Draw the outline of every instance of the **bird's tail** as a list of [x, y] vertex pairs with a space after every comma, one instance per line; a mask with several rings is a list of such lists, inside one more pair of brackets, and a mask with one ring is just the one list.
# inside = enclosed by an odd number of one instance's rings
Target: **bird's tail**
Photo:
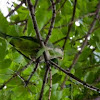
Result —
[[6, 39], [10, 37], [13, 37], [11, 36], [6, 34], [0, 31], [0, 37]]

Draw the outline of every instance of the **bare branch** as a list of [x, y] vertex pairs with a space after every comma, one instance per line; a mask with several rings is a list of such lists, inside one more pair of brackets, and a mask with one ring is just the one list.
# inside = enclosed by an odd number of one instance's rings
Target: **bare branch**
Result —
[[36, 63], [35, 67], [31, 73], [31, 74], [28, 79], [25, 83], [25, 86], [27, 86], [34, 73], [35, 73], [38, 67], [39, 61], [39, 57], [36, 61]]
[[14, 73], [12, 77], [5, 82], [4, 81], [3, 85], [0, 86], [0, 90], [3, 89], [4, 85], [5, 87], [7, 83], [8, 83], [14, 78], [27, 68], [27, 67], [33, 63], [33, 61], [31, 61], [27, 64], [21, 69], [15, 73]]
[[21, 76], [22, 75], [17, 74], [17, 75], [21, 80], [25, 85], [26, 83], [25, 79]]
[[[95, 17], [91, 25], [90, 26], [90, 27], [86, 36], [85, 35], [85, 39], [82, 45], [81, 44], [81, 49], [74, 57], [74, 59], [72, 63], [69, 68], [69, 71], [72, 69], [77, 62], [84, 48], [87, 44], [88, 38], [93, 31], [93, 29], [95, 25], [97, 18], [98, 20], [100, 7], [100, 1], [98, 4], [98, 8], [97, 6]], [[61, 87], [65, 87], [64, 86], [65, 81], [67, 80], [67, 76], [66, 76], [64, 81], [61, 86]], [[62, 86], [62, 85], [63, 85], [63, 86]]]
[[68, 79], [68, 76], [66, 75], [61, 85], [61, 90], [64, 88], [65, 84]]
[[58, 10], [57, 12], [58, 12], [62, 9], [65, 4], [67, 0], [64, 0], [64, 1], [61, 6]]
[[100, 28], [100, 26], [98, 26], [94, 28], [92, 32], [92, 33]]
[[[70, 24], [69, 24], [68, 28], [68, 32], [67, 32], [65, 40], [63, 45], [63, 49], [64, 49], [67, 41], [69, 37], [70, 32], [72, 27], [72, 23]], [[74, 1], [74, 5], [73, 12], [71, 22], [74, 20], [76, 9], [77, 0]]]
[[65, 39], [67, 37], [64, 37], [60, 39], [52, 43], [55, 44]]
[[[40, 44], [43, 48], [45, 48], [45, 45], [41, 35], [39, 31], [39, 30], [36, 19], [35, 14], [34, 7], [31, 2], [30, 0], [26, 0], [28, 5], [28, 6], [31, 16], [33, 24], [33, 26], [35, 30], [38, 40], [39, 38]], [[42, 87], [39, 100], [42, 100], [44, 90], [45, 82], [47, 78], [49, 67], [49, 66], [48, 62], [49, 58], [45, 50], [44, 53], [43, 52], [44, 56], [44, 57], [46, 64], [46, 69], [45, 73]]]
[[[54, 2], [54, 6], [55, 5], [61, 1], [62, 0], [57, 0]], [[53, 5], [49, 6], [48, 10], [49, 10], [53, 7], [51, 6]]]
[[52, 74], [51, 67], [49, 67], [50, 80], [50, 84], [49, 91], [49, 95], [48, 100], [50, 100], [52, 87]]
[[[84, 18], [87, 17], [95, 15], [97, 13], [93, 12], [95, 13], [89, 13], [85, 15], [81, 16], [80, 17], [75, 19], [67, 24], [62, 25], [58, 26], [55, 26], [54, 29], [56, 29], [66, 27], [71, 24], [72, 24], [76, 21]], [[44, 28], [47, 29], [49, 28]]]
[[33, 24], [33, 26], [35, 30], [37, 37], [40, 41], [41, 46], [43, 46], [44, 47], [42, 38], [40, 34], [39, 30], [36, 19], [35, 14], [34, 6], [32, 4], [30, 0], [26, 0], [28, 5], [28, 6], [31, 16]]
[[[47, 21], [46, 25], [45, 23], [44, 25], [40, 31], [44, 29], [50, 22], [52, 18], [51, 18]], [[49, 28], [48, 27], [48, 29], [49, 29]]]
[[88, 84], [88, 83], [85, 82], [81, 80], [72, 74], [68, 71], [63, 69], [63, 68], [59, 66], [55, 63], [51, 61], [50, 60], [50, 64], [54, 65], [55, 68], [57, 68], [61, 71], [68, 75], [70, 77], [78, 82], [85, 87], [89, 88], [90, 89], [99, 93], [100, 93], [100, 89]]
[[[32, 4], [30, 0], [27, 0], [28, 7], [30, 12], [33, 24], [33, 26], [35, 30], [38, 40], [39, 38], [40, 44], [43, 48], [45, 48], [45, 45], [41, 35], [39, 31], [39, 30], [36, 19], [34, 10], [34, 6]], [[44, 52], [44, 56], [46, 63], [48, 61], [48, 57], [46, 53], [47, 52]]]
[[37, 5], [39, 0], [35, 0], [34, 10], [35, 8], [36, 10]]
[[15, 22], [11, 22], [10, 25], [12, 25], [20, 23], [26, 23], [27, 21], [27, 19], [23, 20], [20, 20]]
[[27, 22], [26, 20], [25, 25], [23, 31], [24, 34], [27, 29]]
[[96, 21], [97, 20], [99, 16], [100, 6], [100, 2], [99, 2], [96, 12], [95, 17], [91, 25], [90, 26], [89, 30], [86, 36], [85, 35], [85, 39], [82, 45], [81, 46], [81, 50], [76, 54], [72, 63], [70, 67], [69, 68], [70, 71], [77, 62], [79, 58], [79, 57], [87, 43], [88, 39], [88, 38], [92, 32], [95, 25]]
[[20, 9], [20, 5], [21, 7], [24, 2], [25, 4], [25, 0], [22, 0], [20, 4], [16, 6], [14, 10], [11, 10], [7, 16], [6, 15], [6, 19], [7, 17], [12, 15], [19, 7]]
[[42, 100], [43, 96], [43, 95], [45, 84], [46, 83], [49, 70], [49, 64], [47, 63], [46, 69], [43, 81], [42, 88], [40, 94], [39, 100]]
[[[66, 24], [59, 26], [55, 26], [54, 29], [56, 29], [66, 27], [71, 24], [72, 24], [76, 21], [80, 19], [83, 19], [85, 17], [92, 16], [96, 14], [95, 11], [94, 13], [90, 13], [83, 16], [81, 16], [78, 18], [70, 22], [66, 25]], [[54, 42], [53, 44], [55, 44], [65, 39], [66, 37], [66, 36]]]
[[[41, 30], [43, 30], [50, 22], [52, 18], [50, 18], [46, 24], [45, 24]], [[60, 9], [61, 11], [61, 9], [64, 5], [67, 0], [65, 0], [62, 5], [61, 7], [57, 12], [56, 10], [56, 15], [59, 11]]]
[[95, 68], [100, 67], [100, 64], [95, 64], [97, 65], [90, 65], [89, 67], [85, 67], [81, 69], [83, 70], [87, 70], [90, 69], [88, 70]]
[[48, 34], [45, 41], [45, 44], [47, 44], [47, 42], [49, 39], [51, 35], [52, 30], [54, 26], [55, 19], [56, 15], [56, 7], [54, 3], [54, 0], [50, 0], [52, 5], [52, 15], [51, 24], [49, 29]]

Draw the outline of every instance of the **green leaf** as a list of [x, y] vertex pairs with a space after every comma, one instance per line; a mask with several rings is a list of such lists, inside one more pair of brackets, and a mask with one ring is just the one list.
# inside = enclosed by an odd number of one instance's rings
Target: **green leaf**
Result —
[[59, 84], [57, 83], [52, 85], [52, 90], [55, 91], [57, 90]]
[[7, 32], [7, 30], [9, 26], [9, 25], [6, 19], [0, 11], [0, 31], [5, 32]]
[[[6, 66], [3, 66], [4, 68], [2, 68], [0, 67], [0, 84], [2, 84], [4, 81], [8, 80], [12, 75], [13, 74], [13, 71], [11, 69], [8, 68], [5, 68]], [[1, 65], [0, 65], [1, 66]]]
[[96, 42], [96, 45], [99, 50], [100, 50], [100, 43], [98, 42]]
[[30, 35], [33, 33], [34, 33], [33, 35], [35, 35], [35, 31], [34, 32], [32, 20], [30, 16], [29, 16], [27, 24], [27, 34]]
[[22, 35], [21, 32], [22, 34], [21, 29], [19, 26], [15, 25], [12, 26], [9, 26], [9, 28], [7, 32], [7, 34], [11, 35], [12, 36], [21, 36]]
[[0, 61], [1, 61], [5, 58], [7, 50], [7, 44], [5, 40], [0, 38]]
[[53, 91], [51, 96], [51, 100], [61, 100], [62, 96], [62, 91]]
[[[32, 57], [34, 53], [36, 58], [40, 57], [42, 61], [44, 51], [46, 51], [51, 60], [53, 57], [52, 61], [56, 62], [59, 66], [65, 70], [67, 70], [72, 64], [73, 62], [73, 69], [69, 72], [71, 73], [81, 80], [89, 84], [93, 84], [93, 86], [100, 88], [100, 81], [99, 83], [100, 77], [100, 33], [100, 21], [97, 20], [92, 32], [93, 32], [87, 42], [81, 53], [77, 49], [82, 46], [85, 39], [92, 24], [95, 17], [95, 12], [97, 11], [97, 7], [99, 2], [99, 0], [79, 0], [76, 4], [76, 8], [75, 12], [74, 21], [72, 21], [73, 9], [75, 6], [75, 1], [73, 0], [54, 0], [54, 3], [56, 3], [56, 16], [54, 26], [52, 32], [51, 30], [51, 35], [46, 46], [47, 48], [42, 48], [35, 53], [31, 49], [28, 49], [28, 44], [37, 51], [37, 48], [36, 48], [38, 44], [30, 43], [26, 39], [25, 37], [19, 42], [18, 41], [18, 45], [20, 45], [22, 40], [25, 43], [19, 47], [23, 47], [26, 49], [23, 49], [24, 54], [28, 57], [32, 55]], [[6, 83], [7, 88], [3, 88], [0, 92], [0, 100], [38, 100], [39, 98], [43, 82], [44, 76], [46, 70], [46, 66], [45, 61], [39, 63], [39, 66], [32, 77], [29, 82], [28, 87], [24, 87], [25, 83], [32, 73], [35, 67], [36, 63], [28, 64], [30, 61], [26, 59], [23, 55], [18, 52], [9, 44], [8, 43], [10, 39], [6, 42], [4, 39], [0, 38], [0, 86]], [[99, 96], [99, 93], [96, 93], [96, 92], [89, 89], [83, 85], [81, 85], [75, 80], [73, 80], [70, 76], [65, 83], [65, 87], [61, 91], [61, 85], [63, 82], [65, 78], [65, 73], [51, 65], [50, 65], [52, 73], [52, 81], [51, 100], [92, 100]], [[13, 14], [9, 16], [9, 22], [6, 22], [8, 18], [4, 17], [2, 13], [0, 11], [0, 31], [12, 36], [27, 36], [36, 37], [36, 34], [33, 23], [33, 18], [32, 20], [31, 15], [26, 3], [23, 3]], [[52, 19], [53, 19], [52, 15], [54, 14], [54, 10], [52, 8], [52, 4], [50, 0], [38, 0], [37, 6], [35, 10], [35, 16], [39, 31], [44, 41], [46, 39]], [[50, 80], [50, 75], [48, 72], [48, 79], [44, 88], [43, 96], [43, 100], [48, 100]], [[68, 37], [65, 47], [63, 51], [64, 55], [59, 55], [61, 54], [54, 49], [59, 48], [63, 49], [62, 48], [64, 44], [65, 38], [68, 34]], [[22, 67], [24, 70], [18, 74], [22, 77], [15, 76], [17, 77], [12, 77], [14, 73], [21, 69]], [[76, 26], [76, 21], [80, 21], [80, 26]], [[17, 7], [18, 4], [14, 3], [13, 2], [13, 8]], [[31, 0], [32, 4], [35, 5], [36, 0]], [[56, 43], [53, 42], [60, 40], [58, 39], [62, 39], [62, 40]], [[9, 7], [9, 11], [11, 11], [12, 7]], [[59, 56], [63, 57], [59, 60]], [[90, 48], [93, 46], [95, 48]], [[78, 53], [80, 55], [75, 55]], [[21, 2], [21, 0], [18, 1]], [[72, 22], [71, 24], [69, 23]], [[68, 33], [69, 31], [69, 36]]]
[[25, 65], [26, 61], [25, 62], [24, 56], [22, 56], [19, 52], [14, 49], [16, 48], [10, 48], [9, 52], [10, 50], [9, 54], [10, 52], [9, 56], [12, 60], [13, 61], [19, 64], [20, 63], [24, 65]]
[[40, 57], [42, 54], [43, 56], [43, 54], [45, 50], [45, 48], [41, 48], [37, 53], [37, 54], [36, 58]]
[[56, 81], [60, 82], [62, 77], [62, 75], [60, 75], [57, 73], [53, 75], [53, 84], [54, 82], [57, 86], [56, 82], [58, 82]]
[[11, 61], [10, 59], [5, 59], [1, 62], [0, 63], [0, 69], [4, 69], [10, 67]]
[[[45, 2], [43, 0], [39, 1], [39, 6], [37, 7], [37, 10], [36, 10], [36, 19], [37, 19], [37, 22], [39, 27], [39, 30], [41, 30], [43, 26], [45, 23], [48, 22], [48, 20], [50, 19], [51, 16], [51, 12], [46, 9], [48, 9], [48, 4], [50, 3], [48, 1], [45, 1]], [[43, 3], [42, 2], [43, 2]], [[45, 5], [45, 6], [44, 6]]]
[[84, 79], [87, 83], [92, 84], [94, 80], [94, 73], [92, 72], [88, 72], [85, 77]]

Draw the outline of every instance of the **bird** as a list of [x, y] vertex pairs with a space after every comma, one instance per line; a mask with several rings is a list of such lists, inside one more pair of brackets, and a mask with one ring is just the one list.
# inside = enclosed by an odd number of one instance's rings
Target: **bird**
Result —
[[[12, 36], [7, 34], [0, 31], [0, 37], [7, 40], [16, 50], [26, 58], [32, 60], [34, 60], [34, 62], [37, 58], [37, 54], [42, 48], [40, 44], [40, 42], [37, 38], [29, 36]], [[49, 59], [61, 58], [61, 57], [63, 54], [62, 50], [58, 48], [46, 47], [46, 49], [44, 49], [48, 55]], [[43, 57], [44, 56], [39, 55], [41, 56], [40, 59], [42, 62], [43, 60], [42, 61]]]

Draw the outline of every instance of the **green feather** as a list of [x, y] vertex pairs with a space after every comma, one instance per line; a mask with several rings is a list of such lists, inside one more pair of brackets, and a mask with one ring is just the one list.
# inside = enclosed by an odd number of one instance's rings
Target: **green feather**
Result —
[[9, 40], [9, 43], [14, 47], [20, 52], [27, 57], [31, 59], [32, 58], [36, 58], [36, 55], [40, 48], [40, 46], [39, 42], [36, 38], [27, 36], [22, 36], [18, 37], [7, 35], [4, 33], [0, 32], [0, 37], [4, 38], [5, 39]]
[[[30, 59], [34, 59], [35, 60], [39, 54], [41, 56], [40, 54], [42, 53], [40, 53], [42, 48], [41, 48], [39, 40], [33, 37], [27, 36], [11, 36], [4, 33], [0, 32], [0, 37], [5, 39], [8, 40], [8, 41], [17, 51], [23, 55], [25, 55], [23, 56]], [[61, 49], [58, 48], [54, 48], [49, 47], [45, 48], [45, 49], [48, 55], [49, 59], [52, 59], [62, 57], [63, 54]], [[42, 57], [39, 59], [41, 60], [44, 58]], [[42, 52], [43, 54], [43, 49]]]

